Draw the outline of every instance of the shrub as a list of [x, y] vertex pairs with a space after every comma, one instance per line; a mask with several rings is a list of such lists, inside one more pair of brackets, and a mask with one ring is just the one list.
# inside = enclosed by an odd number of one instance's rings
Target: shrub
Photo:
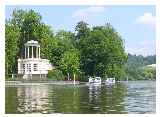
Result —
[[57, 70], [50, 70], [48, 73], [48, 79], [52, 80], [61, 81], [59, 80], [64, 80], [65, 77], [64, 76], [62, 72], [62, 71], [55, 69]]

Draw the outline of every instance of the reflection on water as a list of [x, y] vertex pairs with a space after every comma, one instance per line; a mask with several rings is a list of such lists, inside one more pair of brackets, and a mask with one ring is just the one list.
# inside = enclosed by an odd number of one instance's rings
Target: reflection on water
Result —
[[76, 85], [52, 85], [20, 86], [6, 86], [6, 113], [114, 113], [155, 113], [155, 82], [149, 81], [141, 82], [137, 82], [133, 81], [135, 82], [130, 82], [118, 83], [114, 85], [110, 86], [102, 85], [88, 85], [84, 84]]
[[[6, 95], [9, 95], [8, 100], [5, 101], [9, 103], [5, 105], [7, 106], [5, 107], [10, 107], [11, 105], [11, 107], [12, 108], [8, 109], [14, 113], [16, 112], [17, 113], [32, 113], [36, 112], [43, 113], [43, 110], [44, 112], [47, 106], [44, 105], [47, 105], [48, 101], [48, 87], [44, 86], [25, 86], [27, 87], [17, 86], [19, 87], [15, 87], [5, 88], [7, 89], [6, 91]], [[12, 107], [13, 105], [17, 105], [14, 108]], [[8, 102], [12, 102], [12, 105], [10, 103]]]
[[18, 97], [17, 99], [19, 103], [18, 104], [17, 110], [20, 112], [29, 112], [27, 113], [38, 111], [42, 112], [45, 111], [46, 106], [44, 105], [47, 104], [48, 100], [46, 97], [48, 97], [48, 89], [47, 87], [31, 86], [29, 87], [21, 87], [17, 88], [17, 97]]
[[96, 102], [94, 103], [98, 102], [99, 97], [100, 99], [101, 85], [89, 85], [88, 90], [89, 88], [89, 103]]

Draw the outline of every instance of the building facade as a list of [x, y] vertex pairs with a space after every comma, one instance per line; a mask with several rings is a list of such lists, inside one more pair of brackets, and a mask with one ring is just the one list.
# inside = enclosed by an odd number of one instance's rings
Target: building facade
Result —
[[32, 40], [25, 43], [24, 47], [25, 45], [24, 59], [18, 59], [18, 74], [19, 78], [30, 80], [41, 80], [46, 79], [46, 77], [48, 73], [48, 71], [53, 69], [53, 67], [49, 61], [50, 60], [45, 59], [41, 59], [40, 56], [40, 46], [37, 41]]

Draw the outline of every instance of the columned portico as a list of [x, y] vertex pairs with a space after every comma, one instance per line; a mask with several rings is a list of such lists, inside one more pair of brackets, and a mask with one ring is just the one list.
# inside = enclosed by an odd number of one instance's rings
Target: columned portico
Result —
[[25, 58], [23, 59], [34, 58], [40, 58], [40, 46], [37, 41], [34, 41], [33, 40], [29, 41], [29, 42], [25, 44]]
[[23, 59], [18, 59], [18, 74], [24, 78], [22, 79], [25, 79], [36, 80], [32, 78], [34, 77], [32, 76], [36, 76], [36, 78], [43, 79], [48, 74], [48, 70], [52, 70], [53, 68], [49, 61], [50, 60], [45, 59], [41, 59], [40, 56], [40, 46], [37, 41], [31, 40], [24, 44], [24, 54], [25, 54]]

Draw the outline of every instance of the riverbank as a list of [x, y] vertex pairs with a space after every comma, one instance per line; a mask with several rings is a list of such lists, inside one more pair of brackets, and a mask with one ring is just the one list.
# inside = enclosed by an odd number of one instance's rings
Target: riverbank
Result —
[[75, 81], [29, 81], [23, 80], [25, 81], [5, 81], [5, 85], [41, 85], [41, 84], [45, 85], [46, 83], [46, 85], [51, 84], [61, 85], [70, 84], [80, 84], [80, 82], [78, 81], [73, 82]]
[[[47, 80], [43, 81], [45, 80], [40, 81], [36, 81], [24, 80], [17, 80], [11, 81], [13, 80], [7, 80], [9, 81], [5, 81], [5, 85], [7, 86], [16, 85], [51, 85], [49, 84], [53, 85], [51, 84], [56, 85], [71, 85], [69, 84], [74, 85], [75, 84], [76, 85], [81, 84], [85, 84], [89, 82], [74, 81], [76, 82], [72, 81], [57, 81]], [[157, 81], [155, 80], [138, 80], [139, 82], [148, 81]], [[118, 83], [118, 82], [121, 83], [119, 82], [124, 83], [129, 81], [115, 81]], [[136, 82], [131, 80], [130, 80], [129, 82]], [[105, 84], [105, 82], [102, 82], [102, 84]]]

